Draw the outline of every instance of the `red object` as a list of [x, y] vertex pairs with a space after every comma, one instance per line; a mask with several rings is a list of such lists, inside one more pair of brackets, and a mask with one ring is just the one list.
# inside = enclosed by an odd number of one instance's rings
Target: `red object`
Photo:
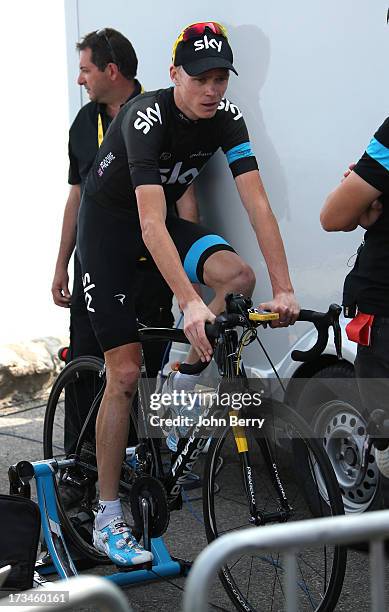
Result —
[[371, 338], [371, 330], [374, 319], [374, 315], [370, 315], [359, 312], [355, 318], [350, 321], [346, 327], [346, 332], [349, 340], [357, 343], [363, 346], [370, 346]]
[[182, 36], [184, 42], [192, 38], [200, 36], [205, 33], [205, 29], [208, 28], [216, 35], [226, 37], [226, 32], [224, 27], [220, 24], [216, 22], [201, 22], [188, 26], [183, 32]]
[[58, 357], [61, 361], [66, 362], [67, 357], [69, 349], [69, 347], [61, 347], [58, 352]]

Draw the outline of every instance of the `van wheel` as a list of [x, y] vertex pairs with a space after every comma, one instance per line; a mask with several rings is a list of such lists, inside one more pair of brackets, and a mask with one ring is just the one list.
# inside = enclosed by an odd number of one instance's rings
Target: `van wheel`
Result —
[[362, 409], [355, 377], [354, 368], [349, 364], [343, 363], [326, 367], [308, 380], [296, 402], [297, 411], [309, 422], [316, 435], [320, 438], [332, 464], [339, 483], [346, 513], [360, 513], [389, 507], [389, 479], [382, 476], [377, 467], [373, 452], [369, 457], [369, 465], [363, 480], [359, 482], [361, 470], [362, 451], [366, 430], [366, 418]]

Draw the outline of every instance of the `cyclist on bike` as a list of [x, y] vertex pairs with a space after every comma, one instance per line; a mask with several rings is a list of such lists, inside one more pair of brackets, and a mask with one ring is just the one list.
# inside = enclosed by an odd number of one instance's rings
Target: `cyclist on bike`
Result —
[[[254, 273], [223, 238], [198, 225], [176, 218], [173, 206], [219, 147], [225, 152], [243, 204], [248, 214], [266, 262], [273, 290], [273, 299], [261, 306], [279, 313], [281, 326], [293, 324], [298, 316], [299, 308], [294, 296], [281, 236], [262, 184], [244, 120], [238, 107], [224, 98], [230, 71], [234, 71], [232, 51], [224, 27], [215, 22], [193, 24], [182, 31], [174, 46], [170, 74], [175, 87], [145, 94], [127, 103], [110, 126], [88, 178], [79, 215], [78, 247], [80, 255], [86, 304], [95, 333], [104, 350], [107, 370], [107, 385], [97, 419], [96, 439], [101, 501], [94, 528], [94, 544], [116, 562], [131, 565], [147, 560], [147, 553], [139, 547], [134, 550], [124, 544], [116, 527], [121, 511], [118, 496], [118, 482], [127, 436], [129, 409], [138, 378], [141, 357], [132, 294], [134, 267], [139, 252], [146, 246], [175, 295], [184, 314], [184, 330], [193, 347], [188, 360], [210, 361], [212, 350], [204, 331], [204, 322], [213, 320], [223, 308], [225, 294], [230, 291], [251, 295], [255, 281]], [[215, 297], [207, 308], [190, 282], [203, 282], [215, 290]]]

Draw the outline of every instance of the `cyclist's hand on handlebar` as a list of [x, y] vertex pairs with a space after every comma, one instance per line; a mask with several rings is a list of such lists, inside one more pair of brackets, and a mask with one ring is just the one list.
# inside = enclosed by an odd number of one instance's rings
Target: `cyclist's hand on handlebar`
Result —
[[193, 348], [194, 348], [202, 362], [210, 362], [213, 351], [205, 333], [205, 322], [209, 322], [213, 323], [215, 320], [215, 316], [208, 308], [201, 299], [190, 301], [183, 310], [184, 314], [184, 331]]
[[293, 292], [283, 292], [278, 294], [271, 301], [258, 305], [261, 309], [279, 313], [279, 319], [270, 323], [271, 327], [286, 327], [295, 323], [298, 317], [300, 311], [300, 307], [296, 300]]
[[51, 290], [54, 303], [58, 306], [68, 308], [70, 305], [71, 295], [68, 287], [69, 277], [66, 269], [56, 270], [53, 279]]

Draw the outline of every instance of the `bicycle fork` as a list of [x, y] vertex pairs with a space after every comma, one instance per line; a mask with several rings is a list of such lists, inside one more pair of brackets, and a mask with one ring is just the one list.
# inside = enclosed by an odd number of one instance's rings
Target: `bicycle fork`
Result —
[[[291, 514], [292, 509], [288, 502], [287, 496], [279, 476], [277, 465], [275, 461], [269, 444], [266, 438], [258, 438], [257, 440], [279, 502], [279, 506], [277, 510], [272, 512], [260, 511], [257, 506], [257, 499], [255, 487], [254, 472], [251, 464], [247, 438], [244, 428], [240, 426], [233, 426], [232, 429], [241, 464], [243, 481], [244, 486], [249, 506], [249, 522], [257, 526], [264, 525], [268, 523], [281, 522], [286, 522]], [[229, 415], [235, 415], [237, 411], [231, 411]]]

